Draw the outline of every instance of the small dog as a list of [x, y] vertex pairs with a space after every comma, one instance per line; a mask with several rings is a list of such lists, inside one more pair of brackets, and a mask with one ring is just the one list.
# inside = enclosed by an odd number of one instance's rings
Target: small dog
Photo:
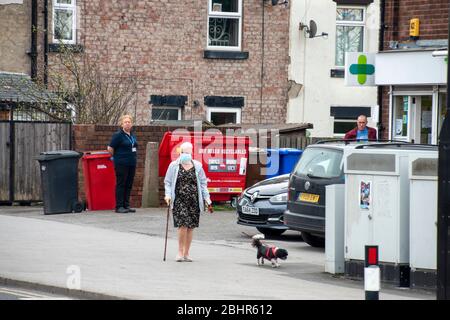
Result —
[[261, 239], [264, 239], [264, 235], [260, 234], [252, 236], [252, 246], [257, 248], [257, 265], [259, 266], [264, 264], [264, 259], [269, 260], [272, 264], [272, 268], [279, 267], [278, 259], [286, 260], [288, 255], [288, 251], [284, 249], [273, 246], [264, 245]]

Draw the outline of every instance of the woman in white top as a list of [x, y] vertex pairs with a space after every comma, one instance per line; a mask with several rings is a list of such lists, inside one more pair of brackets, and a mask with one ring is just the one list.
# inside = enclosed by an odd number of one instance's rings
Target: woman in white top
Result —
[[176, 257], [176, 262], [192, 262], [189, 252], [193, 236], [193, 229], [199, 226], [199, 221], [200, 213], [205, 210], [204, 201], [209, 206], [211, 203], [210, 196], [207, 187], [207, 181], [205, 173], [200, 162], [192, 159], [192, 155], [193, 147], [191, 143], [185, 142], [180, 147], [180, 156], [170, 164], [167, 170], [164, 182], [165, 184], [165, 202], [172, 208], [174, 222], [174, 226], [178, 228], [178, 253]]

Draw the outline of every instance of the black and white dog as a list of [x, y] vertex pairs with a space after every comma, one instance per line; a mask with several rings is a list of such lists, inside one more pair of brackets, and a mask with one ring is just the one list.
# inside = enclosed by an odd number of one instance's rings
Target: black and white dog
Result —
[[278, 259], [286, 260], [288, 255], [287, 250], [273, 246], [266, 245], [260, 240], [264, 239], [264, 235], [260, 234], [252, 236], [252, 246], [257, 248], [257, 265], [259, 266], [264, 264], [264, 259], [268, 260], [272, 263], [272, 267], [279, 267]]

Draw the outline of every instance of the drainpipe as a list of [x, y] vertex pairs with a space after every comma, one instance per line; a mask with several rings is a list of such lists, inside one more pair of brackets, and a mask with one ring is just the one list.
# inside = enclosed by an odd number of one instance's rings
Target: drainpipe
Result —
[[[384, 42], [385, 36], [384, 38], [385, 26], [385, 0], [381, 0], [380, 5], [380, 19], [379, 42], [379, 52], [383, 51], [384, 49]], [[377, 90], [377, 102], [379, 107], [378, 124], [378, 139], [382, 138], [381, 134], [385, 129], [383, 126], [382, 114], [383, 104], [382, 106], [383, 100], [383, 87], [378, 85]]]
[[48, 0], [45, 0], [44, 3], [44, 84], [47, 88], [48, 80]]
[[260, 105], [259, 120], [259, 124], [261, 124], [261, 119], [263, 108], [263, 98], [264, 78], [264, 64], [265, 54], [264, 49], [265, 41], [264, 36], [265, 38], [265, 3], [266, 2], [262, 1], [262, 21], [261, 42], [261, 66], [260, 73], [261, 71], [260, 78], [260, 86], [261, 84], [260, 93]]
[[31, 19], [31, 50], [29, 53], [29, 55], [31, 59], [31, 78], [36, 81], [37, 75], [37, 38], [38, 16], [38, 5], [37, 0], [32, 0]]

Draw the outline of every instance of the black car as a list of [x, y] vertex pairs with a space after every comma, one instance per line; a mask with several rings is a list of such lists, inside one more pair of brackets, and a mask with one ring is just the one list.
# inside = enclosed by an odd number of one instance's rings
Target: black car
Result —
[[244, 190], [237, 200], [237, 207], [236, 207], [238, 218], [237, 223], [243, 225], [255, 227], [262, 233], [266, 235], [280, 235], [289, 228], [283, 222], [283, 214], [286, 209], [289, 174], [279, 176], [261, 181], [250, 187]]
[[284, 219], [287, 226], [291, 229], [301, 231], [303, 239], [306, 243], [314, 247], [325, 247], [325, 191], [327, 185], [344, 183], [343, 160], [345, 149], [355, 147], [355, 145], [348, 145], [344, 143], [332, 143], [330, 144], [323, 144], [309, 145], [304, 151], [302, 157], [294, 169], [290, 178], [289, 185], [289, 196], [287, 208], [284, 214]]

